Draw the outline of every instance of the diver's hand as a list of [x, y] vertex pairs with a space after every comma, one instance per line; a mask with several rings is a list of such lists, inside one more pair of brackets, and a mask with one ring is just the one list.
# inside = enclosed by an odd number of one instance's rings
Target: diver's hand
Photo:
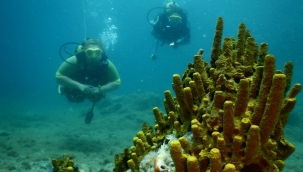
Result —
[[91, 91], [92, 91], [90, 96], [88, 98], [90, 101], [95, 102], [99, 101], [101, 98], [105, 97], [105, 93], [103, 92], [101, 87], [92, 87]]
[[91, 95], [99, 95], [100, 94], [100, 90], [99, 87], [92, 87], [91, 90]]
[[79, 88], [84, 95], [87, 96], [91, 95], [93, 91], [93, 89], [94, 87], [89, 85], [81, 84], [79, 87]]

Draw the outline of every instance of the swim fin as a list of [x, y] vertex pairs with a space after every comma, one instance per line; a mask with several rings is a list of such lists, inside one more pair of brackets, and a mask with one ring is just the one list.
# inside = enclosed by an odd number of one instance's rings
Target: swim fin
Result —
[[90, 111], [89, 112], [88, 111], [86, 115], [85, 122], [86, 124], [90, 124], [94, 114], [92, 113], [94, 112]]

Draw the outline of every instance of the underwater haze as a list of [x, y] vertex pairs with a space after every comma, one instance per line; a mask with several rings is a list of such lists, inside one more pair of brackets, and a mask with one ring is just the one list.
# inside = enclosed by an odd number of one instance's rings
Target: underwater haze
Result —
[[[109, 170], [113, 168], [114, 154], [122, 152], [124, 148], [132, 145], [132, 139], [140, 129], [143, 121], [154, 124], [152, 108], [156, 106], [163, 110], [164, 91], [168, 89], [172, 90], [172, 75], [177, 73], [181, 75], [200, 48], [204, 49], [204, 59], [209, 62], [217, 18], [222, 16], [224, 23], [223, 37], [237, 37], [238, 26], [242, 21], [250, 31], [257, 43], [266, 42], [269, 48], [268, 52], [276, 56], [276, 68], [282, 70], [285, 62], [290, 61], [294, 62], [294, 72], [292, 83], [303, 83], [303, 43], [303, 0], [278, 0], [274, 1], [254, 0], [242, 0], [238, 1], [230, 0], [176, 0], [180, 7], [187, 11], [191, 34], [191, 43], [174, 49], [167, 45], [159, 46], [157, 50], [157, 59], [152, 61], [151, 56], [155, 51], [156, 45], [156, 39], [150, 34], [152, 27], [147, 21], [147, 14], [153, 7], [164, 7], [168, 1], [158, 0], [38, 0], [3, 0], [0, 9], [0, 31], [1, 59], [0, 76], [1, 82], [0, 89], [0, 158], [0, 171], [43, 171], [51, 170], [51, 158], [60, 156], [64, 153], [70, 154], [76, 157], [75, 162], [86, 171]], [[116, 66], [121, 78], [122, 83], [119, 89], [111, 93], [97, 105], [94, 118], [91, 124], [85, 124], [83, 114], [92, 106], [88, 100], [80, 104], [69, 103], [66, 98], [58, 94], [55, 73], [63, 61], [59, 55], [59, 49], [62, 44], [69, 42], [82, 43], [86, 38], [93, 38], [98, 39], [104, 43], [107, 56]], [[303, 134], [302, 124], [303, 96], [301, 92], [297, 97], [297, 104], [290, 116], [289, 123], [286, 128], [286, 137], [296, 146], [296, 150], [286, 162], [285, 171], [299, 171], [303, 164]], [[68, 54], [63, 54], [64, 58], [68, 58]], [[76, 48], [71, 45], [71, 49]]]

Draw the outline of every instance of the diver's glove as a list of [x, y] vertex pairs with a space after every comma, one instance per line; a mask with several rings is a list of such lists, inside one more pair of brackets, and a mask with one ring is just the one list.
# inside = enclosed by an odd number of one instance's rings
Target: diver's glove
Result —
[[88, 99], [93, 102], [97, 102], [101, 100], [100, 99], [105, 97], [105, 94], [100, 86], [98, 87], [92, 87], [90, 97], [89, 95]]

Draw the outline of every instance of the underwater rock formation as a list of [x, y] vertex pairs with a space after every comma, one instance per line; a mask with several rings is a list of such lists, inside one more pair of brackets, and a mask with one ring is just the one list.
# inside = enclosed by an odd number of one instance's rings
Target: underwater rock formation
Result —
[[283, 161], [295, 151], [295, 147], [285, 138], [283, 129], [287, 122], [288, 117], [297, 102], [295, 96], [301, 91], [301, 84], [296, 84], [290, 88], [293, 66], [291, 62], [286, 63], [283, 71], [275, 70], [275, 57], [267, 53], [268, 47], [266, 43], [262, 43], [259, 47], [242, 22], [239, 26], [237, 41], [232, 37], [224, 38], [222, 48], [221, 47], [223, 28], [223, 21], [221, 17], [217, 20], [210, 65], [202, 59], [203, 49], [194, 56], [194, 63], [189, 63], [182, 77], [177, 74], [173, 75], [173, 87], [176, 97], [173, 97], [169, 90], [164, 92], [164, 105], [166, 114], [162, 113], [157, 107], [153, 108], [156, 123], [154, 127], [143, 124], [142, 128], [133, 139], [134, 146], [124, 149], [123, 153], [115, 156], [115, 172], [125, 171], [175, 171], [179, 172], [200, 171], [222, 171], [227, 172], [244, 171], [281, 171], [285, 165]]

